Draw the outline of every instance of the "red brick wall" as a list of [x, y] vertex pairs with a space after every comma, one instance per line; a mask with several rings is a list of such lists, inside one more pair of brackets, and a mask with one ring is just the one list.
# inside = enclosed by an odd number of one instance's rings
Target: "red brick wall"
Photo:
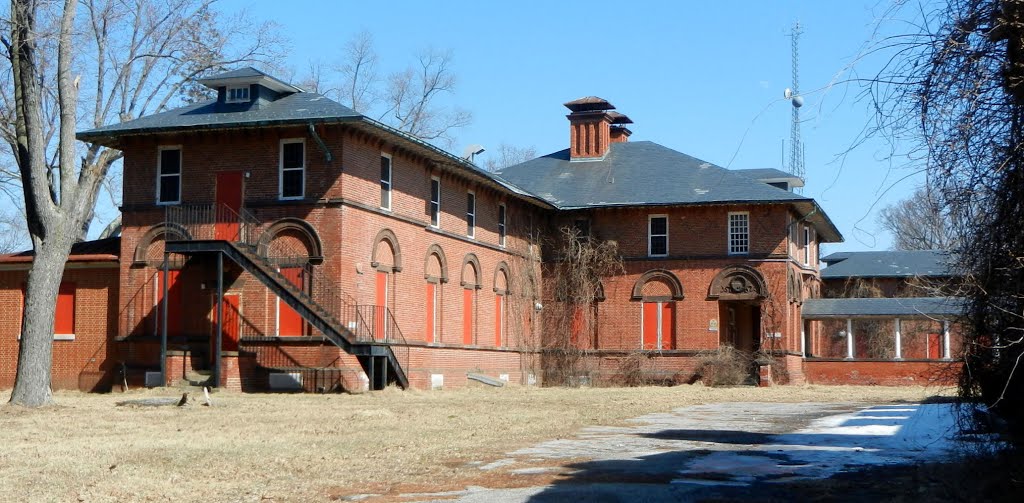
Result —
[[804, 371], [808, 383], [815, 384], [894, 385], [932, 385], [951, 386], [956, 384], [962, 363], [953, 361], [853, 361], [831, 360], [805, 360]]
[[[116, 331], [118, 288], [117, 269], [109, 267], [97, 268], [78, 268], [72, 263], [63, 275], [63, 281], [75, 283], [75, 340], [54, 340], [51, 387], [55, 389], [72, 389], [99, 390], [108, 387], [117, 371], [116, 366], [117, 360], [110, 342]], [[23, 308], [22, 287], [27, 278], [27, 271], [7, 270], [0, 272], [0, 311], [8, 314], [10, 322], [0, 324], [0, 388], [8, 388], [14, 385]]]

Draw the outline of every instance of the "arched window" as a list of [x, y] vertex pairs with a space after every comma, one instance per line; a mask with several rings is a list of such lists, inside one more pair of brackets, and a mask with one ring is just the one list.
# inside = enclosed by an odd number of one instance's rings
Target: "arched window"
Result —
[[461, 283], [463, 290], [462, 308], [463, 316], [463, 337], [462, 342], [466, 345], [471, 345], [476, 343], [476, 317], [477, 301], [476, 303], [477, 291], [481, 288], [480, 271], [480, 265], [476, 255], [471, 253], [466, 255], [462, 266]]
[[425, 293], [425, 310], [424, 341], [429, 342], [441, 342], [442, 336], [443, 284], [448, 282], [446, 258], [443, 251], [437, 244], [433, 244], [428, 249], [425, 262], [424, 273], [426, 282]]
[[371, 254], [371, 265], [375, 270], [375, 298], [373, 318], [373, 328], [374, 338], [378, 340], [387, 340], [390, 335], [389, 313], [394, 287], [394, 273], [401, 272], [401, 252], [397, 238], [393, 232], [388, 229], [383, 229], [377, 234]]
[[508, 266], [505, 262], [501, 262], [495, 270], [493, 290], [495, 294], [495, 306], [494, 310], [495, 318], [495, 347], [503, 347], [508, 346], [508, 337], [507, 322], [508, 318], [509, 278]]
[[676, 319], [676, 301], [683, 299], [683, 288], [677, 277], [670, 271], [658, 269], [649, 271], [641, 276], [634, 285], [632, 299], [642, 302], [640, 325], [641, 330], [640, 345], [643, 350], [662, 350], [675, 349], [676, 345], [675, 337]]

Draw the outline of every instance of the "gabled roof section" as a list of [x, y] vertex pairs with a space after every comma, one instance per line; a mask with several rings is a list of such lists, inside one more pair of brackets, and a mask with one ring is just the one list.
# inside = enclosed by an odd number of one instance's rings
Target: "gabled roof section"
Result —
[[291, 93], [302, 92], [302, 89], [278, 79], [252, 67], [246, 67], [238, 69], [224, 72], [205, 78], [197, 80], [198, 82], [212, 89], [222, 86], [252, 84], [258, 84], [280, 93]]
[[569, 150], [563, 150], [499, 171], [501, 177], [563, 209], [576, 209], [633, 206], [657, 206], [754, 203], [791, 204], [819, 229], [819, 235], [827, 242], [841, 241], [843, 237], [814, 200], [770, 185], [649, 141], [612, 143], [607, 155], [599, 160], [570, 162]]
[[821, 260], [829, 265], [820, 271], [822, 279], [836, 279], [854, 277], [874, 278], [887, 277], [948, 277], [952, 275], [949, 262], [950, 258], [946, 252], [938, 250], [921, 250], [917, 251], [886, 251], [842, 252], [830, 254]]
[[97, 143], [117, 149], [119, 137], [130, 135], [220, 129], [288, 125], [302, 125], [310, 123], [339, 122], [359, 120], [364, 116], [320, 94], [297, 92], [265, 104], [259, 108], [233, 111], [223, 111], [214, 100], [187, 106], [121, 123], [80, 132], [76, 135], [79, 140]]

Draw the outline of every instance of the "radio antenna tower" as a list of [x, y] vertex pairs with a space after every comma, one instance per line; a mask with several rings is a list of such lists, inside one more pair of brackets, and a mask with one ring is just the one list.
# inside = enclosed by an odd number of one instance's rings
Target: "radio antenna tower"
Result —
[[[789, 169], [790, 173], [805, 180], [804, 147], [801, 139], [799, 111], [804, 102], [799, 90], [799, 38], [802, 32], [799, 20], [791, 28], [792, 72], [792, 88], [786, 88], [784, 96], [792, 103], [792, 114]], [[802, 192], [801, 188], [797, 188], [797, 192]]]

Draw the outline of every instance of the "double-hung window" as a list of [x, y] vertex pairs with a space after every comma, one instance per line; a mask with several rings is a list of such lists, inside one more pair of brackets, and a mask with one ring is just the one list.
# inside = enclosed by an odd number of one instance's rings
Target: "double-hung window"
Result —
[[467, 210], [466, 214], [467, 232], [467, 236], [471, 238], [475, 237], [475, 226], [476, 200], [474, 192], [467, 192]]
[[803, 261], [805, 265], [811, 265], [811, 229], [809, 226], [805, 226], [803, 230], [803, 240], [804, 254]]
[[648, 252], [649, 256], [668, 256], [668, 219], [666, 215], [651, 215], [649, 218], [649, 243]]
[[440, 223], [440, 206], [441, 190], [440, 179], [436, 177], [432, 177], [430, 181], [430, 205], [429, 209], [430, 213], [430, 225], [433, 227], [438, 228]]
[[749, 233], [749, 212], [730, 212], [728, 215], [728, 252], [730, 255], [737, 254], [745, 254], [749, 253], [750, 236]]
[[498, 209], [498, 222], [497, 226], [498, 230], [498, 244], [503, 247], [506, 245], [506, 213], [507, 209], [505, 204], [499, 204]]
[[181, 198], [181, 149], [178, 145], [171, 147], [160, 147], [158, 158], [157, 199], [157, 204], [176, 204], [180, 202]]
[[392, 210], [392, 156], [385, 154], [381, 154], [380, 163], [380, 208], [387, 210]]
[[304, 139], [281, 139], [280, 152], [279, 199], [299, 199], [304, 198], [305, 166], [304, 143]]

